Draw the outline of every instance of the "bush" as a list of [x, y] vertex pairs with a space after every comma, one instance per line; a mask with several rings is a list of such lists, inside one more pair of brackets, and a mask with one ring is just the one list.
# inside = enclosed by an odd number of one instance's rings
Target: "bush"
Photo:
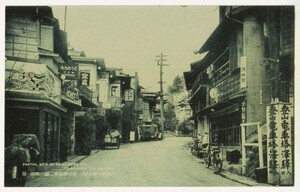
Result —
[[60, 159], [62, 162], [66, 161], [69, 154], [69, 148], [72, 143], [71, 142], [71, 135], [73, 134], [73, 130], [71, 125], [73, 122], [72, 114], [71, 116], [69, 113], [67, 117], [62, 119], [61, 128], [60, 141]]
[[96, 130], [96, 147], [98, 147], [102, 146], [102, 145], [104, 141], [105, 134], [107, 133], [107, 125], [105, 121], [104, 117], [100, 116], [96, 116], [95, 118]]
[[178, 128], [179, 130], [182, 134], [191, 134], [193, 132], [194, 128], [194, 123], [190, 120], [184, 120], [182, 123], [181, 122]]
[[85, 115], [77, 117], [76, 118], [76, 126], [75, 135], [76, 141], [75, 150], [77, 155], [89, 155], [91, 152], [93, 146], [91, 138], [92, 136], [92, 128], [90, 125], [94, 122], [94, 118], [90, 115], [91, 114], [85, 113]]

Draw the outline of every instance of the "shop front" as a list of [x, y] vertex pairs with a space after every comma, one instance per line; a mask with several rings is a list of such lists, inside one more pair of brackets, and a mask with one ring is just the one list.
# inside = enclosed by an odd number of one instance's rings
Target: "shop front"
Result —
[[40, 148], [40, 162], [60, 162], [59, 152], [60, 134], [60, 129], [61, 115], [67, 111], [61, 106], [54, 106], [49, 103], [51, 102], [35, 101], [36, 102], [12, 101], [7, 98], [5, 109], [5, 146], [11, 144], [13, 136], [16, 134], [35, 134], [39, 138]]
[[241, 113], [240, 108], [238, 104], [235, 104], [230, 106], [214, 112], [210, 114], [211, 128], [211, 141], [223, 146], [239, 146], [240, 144], [240, 138], [241, 134], [240, 130], [241, 130], [240, 126], [241, 122]]
[[5, 145], [7, 146], [11, 144], [13, 136], [16, 134], [34, 134], [38, 137], [40, 146], [40, 153], [39, 162], [59, 162], [60, 158], [59, 156], [60, 130], [61, 118], [62, 114], [67, 112], [67, 109], [61, 105], [61, 81], [54, 72], [49, 69], [45, 64], [20, 61], [6, 60], [6, 67], [5, 102]]

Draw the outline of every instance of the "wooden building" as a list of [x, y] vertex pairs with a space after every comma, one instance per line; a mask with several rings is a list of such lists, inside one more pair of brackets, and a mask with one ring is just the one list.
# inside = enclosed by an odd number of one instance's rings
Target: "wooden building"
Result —
[[59, 62], [63, 61], [67, 58], [66, 36], [64, 32], [60, 30], [58, 22], [53, 16], [51, 7], [6, 7], [5, 42], [5, 55], [6, 59], [5, 64], [5, 146], [9, 145], [14, 134], [23, 133], [29, 133], [36, 134], [39, 138], [41, 150], [40, 162], [58, 162], [60, 158], [60, 129], [61, 115], [68, 110], [61, 105], [61, 81], [58, 70]]
[[[223, 150], [224, 159], [226, 159], [226, 152], [233, 149], [238, 149], [243, 156], [243, 164], [246, 153], [245, 143], [255, 143], [263, 138], [270, 137], [267, 134], [267, 129], [269, 125], [267, 122], [267, 106], [271, 104], [280, 102], [289, 103], [293, 112], [294, 105], [294, 7], [290, 6], [223, 6], [219, 7], [220, 23], [210, 36], [198, 51], [199, 54], [204, 54], [204, 58], [191, 64], [191, 70], [184, 73], [187, 89], [190, 93], [190, 104], [193, 110], [193, 114], [199, 133], [208, 138], [210, 142], [215, 142], [222, 146]], [[267, 152], [263, 151], [261, 159], [267, 159]], [[266, 161], [260, 162], [260, 166], [267, 166]], [[290, 116], [293, 122], [294, 115], [292, 111]], [[293, 123], [290, 128], [293, 130]], [[257, 123], [258, 127], [253, 125]]]

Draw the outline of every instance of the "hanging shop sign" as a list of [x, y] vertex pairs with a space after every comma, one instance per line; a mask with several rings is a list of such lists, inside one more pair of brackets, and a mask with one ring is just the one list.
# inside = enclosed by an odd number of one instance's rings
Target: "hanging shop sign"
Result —
[[292, 113], [291, 104], [283, 103], [270, 104], [272, 105], [267, 106], [267, 151], [268, 179], [268, 183], [279, 185], [293, 185], [293, 162], [292, 146], [293, 144], [291, 132], [291, 115]]
[[80, 75], [80, 85], [85, 86], [89, 86], [90, 82], [90, 73], [85, 72], [81, 72]]
[[246, 123], [247, 122], [246, 119], [246, 103], [244, 100], [241, 104], [241, 123]]
[[143, 119], [144, 121], [148, 121], [150, 118], [149, 107], [149, 103], [148, 102], [144, 102], [143, 107]]
[[124, 92], [125, 101], [134, 101], [134, 90], [132, 89], [126, 89]]
[[59, 71], [61, 75], [64, 75], [67, 80], [74, 80], [78, 79], [78, 64], [61, 64], [59, 68]]
[[108, 79], [104, 78], [102, 80], [101, 78], [98, 82], [99, 86], [99, 102], [107, 102], [108, 94], [108, 88], [109, 84], [108, 83]]

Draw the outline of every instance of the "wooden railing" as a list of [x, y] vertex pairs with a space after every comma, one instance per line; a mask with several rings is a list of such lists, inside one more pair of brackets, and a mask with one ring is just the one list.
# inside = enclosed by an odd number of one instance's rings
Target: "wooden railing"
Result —
[[93, 95], [91, 90], [86, 86], [81, 85], [80, 87], [79, 85], [79, 95], [84, 97], [89, 100], [92, 101], [92, 97]]

